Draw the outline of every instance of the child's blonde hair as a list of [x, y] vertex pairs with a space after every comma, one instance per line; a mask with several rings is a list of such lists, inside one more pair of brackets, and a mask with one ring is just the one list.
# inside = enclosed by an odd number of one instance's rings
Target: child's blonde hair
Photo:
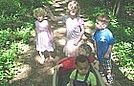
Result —
[[80, 7], [78, 3], [74, 0], [75, 1], [70, 1], [68, 4], [68, 8], [67, 12], [68, 12], [72, 10], [77, 10], [77, 15], [78, 15], [80, 11]]
[[45, 17], [47, 14], [46, 10], [40, 7], [33, 10], [33, 16], [36, 18], [40, 16], [41, 16]]
[[85, 44], [81, 44], [79, 47], [77, 51], [77, 55], [84, 55], [88, 56], [91, 55], [92, 51], [92, 49], [88, 44], [84, 43]]

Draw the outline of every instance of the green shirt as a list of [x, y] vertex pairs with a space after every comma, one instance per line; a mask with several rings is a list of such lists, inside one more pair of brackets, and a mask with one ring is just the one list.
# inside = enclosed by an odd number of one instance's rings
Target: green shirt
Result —
[[[91, 71], [87, 80], [87, 83], [93, 85], [91, 86], [96, 86], [97, 84], [96, 78], [94, 74], [93, 74]], [[84, 81], [86, 74], [84, 76], [79, 74], [78, 72], [77, 80], [82, 81]], [[76, 69], [71, 73], [70, 78], [70, 79], [74, 80], [76, 73]]]

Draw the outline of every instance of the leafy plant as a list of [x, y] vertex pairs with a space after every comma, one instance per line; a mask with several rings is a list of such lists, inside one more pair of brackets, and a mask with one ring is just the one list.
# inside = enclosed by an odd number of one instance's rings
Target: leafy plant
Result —
[[121, 71], [132, 80], [134, 80], [134, 74], [133, 76], [134, 70], [134, 59], [130, 57], [132, 56], [130, 55], [133, 55], [131, 48], [133, 46], [129, 43], [123, 42], [118, 42], [120, 43], [116, 43], [114, 48], [114, 52], [118, 52], [114, 55], [116, 55], [116, 58], [120, 59], [118, 61]]
[[1, 51], [0, 55], [1, 53], [0, 60], [0, 84], [1, 84], [8, 81], [10, 79], [14, 76], [14, 72], [17, 71], [13, 68], [16, 66], [17, 66], [16, 60], [17, 58], [17, 54], [18, 48], [16, 43], [12, 43], [11, 45], [11, 49], [6, 50], [5, 48], [2, 50], [0, 50]]

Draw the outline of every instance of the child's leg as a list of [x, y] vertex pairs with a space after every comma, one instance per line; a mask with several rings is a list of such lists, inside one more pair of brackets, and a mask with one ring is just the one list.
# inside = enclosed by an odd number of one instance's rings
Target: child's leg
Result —
[[106, 72], [107, 75], [111, 75], [112, 73], [111, 74], [111, 69], [107, 69]]
[[112, 65], [111, 64], [111, 60], [106, 60], [104, 64], [105, 66], [104, 67], [106, 71], [106, 74], [111, 74]]
[[104, 77], [105, 76], [104, 63], [102, 62], [100, 62], [99, 67], [99, 71], [101, 76]]
[[45, 60], [45, 58], [43, 54], [44, 53], [39, 51], [39, 56], [40, 54], [41, 59], [40, 63], [43, 64]]
[[54, 59], [52, 56], [52, 52], [48, 52], [49, 58], [50, 59]]
[[54, 59], [52, 56], [52, 52], [50, 52], [52, 51], [48, 52], [48, 57], [49, 55], [47, 62], [51, 62], [55, 60]]
[[111, 60], [106, 60], [105, 64], [106, 76], [108, 83], [112, 83], [113, 81], [112, 73], [111, 68], [112, 70]]

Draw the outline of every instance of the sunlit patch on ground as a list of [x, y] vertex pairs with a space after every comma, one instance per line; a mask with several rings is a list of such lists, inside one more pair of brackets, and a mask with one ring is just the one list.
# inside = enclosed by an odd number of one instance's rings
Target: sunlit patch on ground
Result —
[[34, 59], [36, 62], [40, 63], [41, 61], [41, 57], [40, 59], [39, 55], [36, 55]]
[[28, 73], [31, 71], [31, 67], [29, 65], [25, 64], [17, 68], [16, 69], [20, 72], [16, 74], [18, 75], [13, 76], [16, 77], [11, 80], [10, 79], [10, 83], [11, 83], [18, 80], [23, 79], [28, 77]]
[[61, 39], [57, 41], [60, 45], [65, 45], [65, 41], [66, 43], [65, 39]]
[[120, 71], [130, 80], [133, 80], [133, 77], [131, 77], [131, 74], [134, 74], [134, 72], [132, 68], [132, 67], [127, 68], [123, 67], [119, 67]]
[[25, 53], [29, 50], [30, 50], [30, 49], [29, 45], [24, 44], [20, 43], [19, 42], [18, 46], [20, 49], [20, 51], [18, 52], [22, 53], [20, 54]]
[[[55, 29], [54, 33], [64, 33], [66, 32], [66, 28], [60, 28], [56, 30]], [[57, 34], [55, 34], [55, 35], [56, 35]]]
[[60, 28], [54, 31], [55, 36], [54, 34], [55, 38], [55, 41], [60, 45], [65, 45], [66, 40], [64, 39], [66, 38], [65, 35], [66, 29], [64, 28]]

